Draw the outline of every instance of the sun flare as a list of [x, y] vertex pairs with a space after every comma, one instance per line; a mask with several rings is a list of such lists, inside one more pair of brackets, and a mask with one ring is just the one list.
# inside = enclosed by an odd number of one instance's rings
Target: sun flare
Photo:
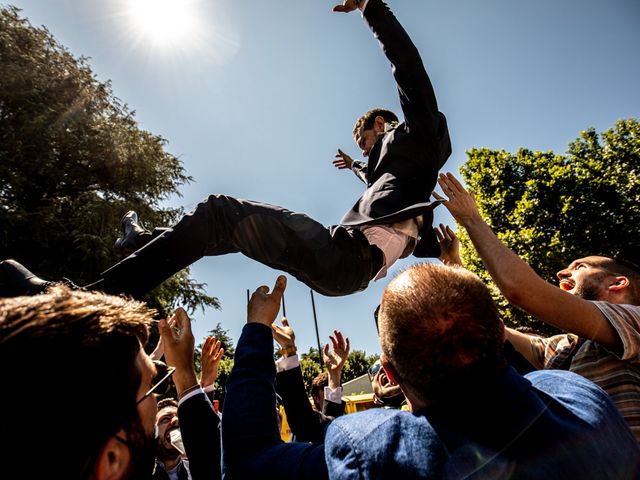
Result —
[[157, 46], [166, 47], [193, 40], [197, 25], [197, 18], [191, 1], [187, 0], [129, 0], [129, 17], [134, 24], [134, 28], [144, 37]]

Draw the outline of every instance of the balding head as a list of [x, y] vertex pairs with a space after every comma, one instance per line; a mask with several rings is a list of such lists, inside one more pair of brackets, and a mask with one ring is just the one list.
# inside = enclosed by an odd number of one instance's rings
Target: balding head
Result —
[[494, 372], [506, 366], [503, 350], [503, 325], [497, 314], [497, 310], [488, 290], [478, 277], [467, 270], [432, 264], [419, 264], [408, 269], [393, 279], [384, 292], [379, 316], [380, 336], [382, 351], [395, 369], [404, 388], [409, 388], [422, 402], [429, 402], [446, 393], [447, 386], [457, 384], [459, 379], [486, 372]]

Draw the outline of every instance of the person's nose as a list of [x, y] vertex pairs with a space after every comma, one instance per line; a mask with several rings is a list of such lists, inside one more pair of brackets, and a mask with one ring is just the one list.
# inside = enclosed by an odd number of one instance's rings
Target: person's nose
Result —
[[567, 269], [564, 269], [557, 272], [556, 276], [557, 276], [559, 280], [570, 277], [571, 276], [571, 272]]

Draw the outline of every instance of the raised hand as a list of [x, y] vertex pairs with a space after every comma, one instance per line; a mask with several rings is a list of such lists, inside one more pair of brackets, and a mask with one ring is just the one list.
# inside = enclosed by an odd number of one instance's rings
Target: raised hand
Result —
[[322, 354], [324, 362], [327, 368], [329, 376], [329, 388], [337, 388], [340, 384], [340, 377], [350, 351], [350, 343], [348, 338], [345, 339], [340, 331], [334, 329], [334, 335], [330, 337], [333, 349], [329, 350], [329, 344], [325, 344]]
[[164, 345], [164, 353], [167, 364], [176, 368], [173, 378], [179, 397], [183, 391], [197, 384], [193, 362], [195, 342], [191, 327], [191, 322], [185, 310], [179, 307], [173, 316], [167, 320], [161, 320], [158, 325], [160, 334]]
[[361, 1], [351, 0], [344, 0], [342, 4], [343, 5], [337, 5], [333, 7], [333, 12], [338, 12], [347, 13], [352, 11], [358, 9], [358, 5]]
[[281, 301], [282, 296], [286, 287], [286, 277], [281, 275], [277, 278], [271, 294], [267, 286], [260, 286], [252, 295], [247, 308], [247, 323], [261, 323], [271, 328], [280, 309]]
[[332, 162], [335, 167], [339, 169], [351, 169], [353, 164], [353, 160], [350, 156], [345, 153], [340, 149], [338, 149], [335, 158]]
[[445, 199], [434, 191], [433, 194], [436, 199], [444, 201], [444, 205], [459, 223], [466, 227], [468, 223], [477, 220], [482, 220], [480, 215], [474, 198], [472, 194], [466, 191], [462, 185], [452, 173], [448, 172], [447, 174], [442, 173], [439, 175], [438, 182], [448, 199]]
[[217, 379], [218, 375], [218, 367], [224, 353], [224, 348], [221, 347], [221, 342], [210, 336], [206, 337], [206, 338], [202, 348], [201, 362], [202, 368], [202, 376], [200, 380], [200, 385], [203, 387], [213, 385]]
[[284, 350], [295, 346], [295, 334], [293, 330], [290, 326], [286, 317], [283, 317], [281, 323], [282, 321], [282, 327], [274, 323], [272, 326], [274, 339], [280, 346]]
[[462, 262], [459, 253], [460, 247], [460, 243], [459, 239], [452, 229], [448, 226], [441, 224], [434, 229], [440, 245], [441, 253], [439, 260], [449, 266], [462, 266]]

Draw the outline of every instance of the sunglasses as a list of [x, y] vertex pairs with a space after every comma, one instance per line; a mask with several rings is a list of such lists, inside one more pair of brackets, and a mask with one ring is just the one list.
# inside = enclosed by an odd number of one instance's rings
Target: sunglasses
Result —
[[166, 394], [169, 390], [171, 385], [169, 380], [171, 376], [175, 371], [175, 367], [170, 367], [164, 363], [157, 360], [153, 362], [156, 368], [156, 373], [153, 378], [152, 386], [136, 403], [136, 405], [143, 401], [152, 394], [161, 395]]
[[371, 382], [375, 376], [382, 368], [382, 366], [380, 362], [376, 362], [368, 369], [368, 373], [370, 380]]

